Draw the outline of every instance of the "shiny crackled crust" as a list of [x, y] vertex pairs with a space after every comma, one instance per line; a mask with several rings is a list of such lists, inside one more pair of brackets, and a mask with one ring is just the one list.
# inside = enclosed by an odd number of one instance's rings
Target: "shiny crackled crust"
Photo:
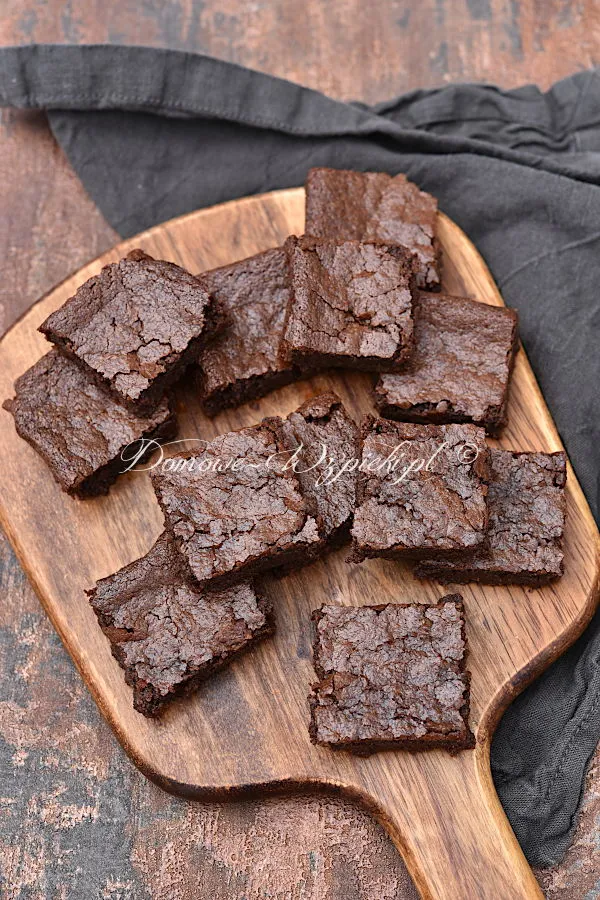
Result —
[[517, 314], [509, 309], [487, 305], [470, 299], [421, 293], [415, 306], [415, 337], [413, 353], [400, 374], [382, 374], [375, 387], [375, 403], [382, 416], [396, 420], [438, 424], [453, 422], [472, 422], [485, 428], [490, 433], [495, 433], [505, 424], [509, 384], [517, 346]]
[[[397, 558], [456, 554], [477, 546], [483, 540], [487, 522], [486, 496], [489, 477], [488, 451], [483, 430], [471, 424], [420, 425], [368, 418], [363, 426], [362, 463], [385, 460], [394, 452], [399, 462], [395, 472], [389, 475], [384, 467], [377, 471], [362, 471], [358, 478], [356, 506], [352, 531], [353, 543], [352, 559], [357, 562], [370, 557]], [[404, 478], [393, 484], [406, 472]]]
[[223, 313], [210, 296], [202, 281], [173, 263], [155, 259], [135, 249], [119, 262], [105, 266], [98, 275], [86, 281], [64, 305], [49, 316], [39, 329], [47, 338], [91, 373], [121, 401], [135, 411], [150, 411], [159, 403], [166, 389], [180, 377], [187, 365], [195, 361], [204, 342], [224, 325]]
[[[320, 533], [329, 549], [344, 541], [348, 536], [354, 510], [357, 473], [351, 470], [350, 462], [359, 456], [359, 429], [345, 409], [339, 397], [332, 391], [310, 399], [282, 422], [281, 431], [283, 442], [290, 451], [298, 451], [297, 476], [303, 493], [317, 521]], [[347, 471], [339, 477], [335, 477], [346, 460], [349, 464]]]
[[[135, 415], [103, 389], [74, 362], [53, 349], [15, 382], [15, 398], [4, 402], [4, 406], [13, 416], [18, 434], [30, 444], [45, 461], [55, 479], [64, 491], [81, 499], [107, 493], [111, 485], [126, 466], [120, 455], [130, 444], [143, 438], [151, 438], [157, 441], [167, 440], [175, 435], [176, 420], [168, 399], [163, 399], [153, 413], [147, 416]], [[151, 449], [140, 461], [152, 453]]]
[[168, 534], [163, 533], [148, 554], [108, 577], [97, 582], [94, 589], [87, 592], [102, 629], [110, 642], [113, 655], [125, 671], [125, 680], [133, 689], [134, 709], [147, 716], [156, 716], [173, 698], [193, 692], [200, 683], [273, 630], [272, 611], [268, 602], [258, 595], [252, 583], [246, 582], [218, 591], [203, 591], [194, 586], [185, 573], [180, 554]]
[[414, 257], [403, 248], [377, 243], [289, 237], [285, 245], [289, 260], [292, 291], [280, 352], [281, 359], [308, 371], [337, 366], [373, 371], [395, 370], [409, 357], [413, 342]]
[[[181, 454], [174, 458], [184, 471], [168, 471], [164, 466], [151, 472], [152, 482], [165, 517], [165, 527], [173, 536], [189, 567], [191, 573], [198, 583], [230, 584], [264, 570], [281, 565], [300, 564], [321, 544], [317, 523], [304, 499], [295, 473], [277, 464], [278, 456], [285, 449], [280, 436], [280, 419], [270, 419], [256, 426], [221, 435], [194, 452]], [[218, 461], [239, 461], [222, 472], [214, 470]], [[199, 460], [208, 471], [197, 471]]]
[[290, 293], [287, 257], [284, 248], [275, 248], [232, 264], [201, 274], [208, 291], [229, 319], [228, 327], [202, 350], [199, 358], [200, 372], [198, 380], [200, 397], [203, 408], [208, 415], [214, 416], [223, 409], [236, 406], [260, 397], [294, 380], [300, 374], [294, 366], [282, 363], [278, 354]]
[[402, 174], [391, 176], [385, 173], [315, 168], [309, 171], [306, 183], [306, 234], [340, 240], [380, 241], [406, 247], [418, 257], [417, 286], [425, 290], [439, 290], [441, 282], [441, 266], [440, 251], [437, 239], [437, 199], [422, 191]]
[[314, 668], [319, 679], [309, 699], [311, 741], [335, 749], [364, 754], [387, 749], [421, 750], [431, 748], [443, 748], [455, 751], [474, 746], [474, 741], [468, 725], [470, 676], [465, 667], [466, 644], [462, 598], [458, 593], [441, 598], [435, 605], [409, 604], [352, 607], [325, 605], [313, 613], [315, 636], [313, 647]]
[[533, 586], [540, 586], [563, 574], [563, 534], [566, 511], [566, 500], [564, 490], [566, 482], [566, 453], [517, 452], [493, 449], [490, 453], [491, 477], [488, 494], [489, 526], [484, 542], [479, 548], [454, 560], [423, 559], [414, 571], [418, 577], [456, 583], [476, 582], [501, 585], [517, 583]]

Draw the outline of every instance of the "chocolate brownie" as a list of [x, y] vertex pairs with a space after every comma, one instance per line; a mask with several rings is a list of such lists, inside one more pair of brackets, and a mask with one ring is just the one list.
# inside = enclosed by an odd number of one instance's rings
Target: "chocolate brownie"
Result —
[[152, 258], [140, 250], [134, 250], [119, 262], [105, 266], [98, 275], [85, 282], [63, 306], [49, 316], [39, 329], [47, 338], [91, 373], [121, 401], [135, 411], [151, 411], [160, 401], [166, 389], [178, 379], [188, 364], [195, 361], [203, 344], [223, 323], [223, 315], [210, 296], [203, 282], [175, 264]]
[[484, 427], [490, 433], [495, 433], [505, 424], [509, 382], [517, 344], [517, 315], [514, 311], [463, 298], [421, 293], [415, 305], [415, 333], [414, 350], [401, 373], [382, 375], [375, 388], [375, 403], [381, 414], [392, 419], [429, 423], [471, 422]]
[[466, 644], [462, 598], [458, 593], [441, 598], [435, 605], [416, 604], [394, 604], [354, 607], [326, 605], [315, 611], [314, 666], [319, 679], [309, 700], [311, 718], [309, 732], [314, 743], [362, 754], [389, 749], [421, 750], [439, 748], [455, 751], [475, 746], [468, 724], [470, 676], [465, 667]]
[[292, 452], [287, 461], [293, 465], [299, 481], [302, 492], [316, 518], [320, 534], [328, 550], [336, 546], [348, 537], [354, 509], [357, 473], [355, 464], [359, 455], [359, 429], [346, 411], [339, 397], [333, 393], [325, 393], [308, 401], [283, 421], [281, 428], [284, 444]]
[[414, 257], [402, 248], [381, 244], [290, 237], [285, 245], [289, 258], [292, 292], [281, 348], [281, 359], [309, 371], [335, 366], [374, 371], [395, 370], [409, 357], [413, 343]]
[[283, 364], [280, 360], [278, 354], [290, 292], [290, 288], [286, 253], [283, 248], [276, 248], [258, 254], [250, 258], [204, 273], [202, 277], [210, 293], [229, 318], [230, 325], [201, 351], [199, 359], [200, 370], [199, 383], [201, 403], [206, 413], [213, 416], [226, 407], [234, 407], [263, 396], [271, 391], [292, 381], [300, 375], [294, 366]]
[[488, 494], [489, 526], [484, 542], [480, 547], [453, 560], [423, 559], [414, 573], [419, 577], [457, 583], [477, 582], [492, 584], [522, 584], [540, 586], [563, 574], [563, 554], [562, 547], [565, 510], [566, 457], [564, 453], [518, 452], [492, 449], [490, 453], [491, 475]]
[[[122, 459], [122, 452], [131, 461], [141, 448], [140, 441], [147, 439], [158, 441], [171, 439], [176, 431], [176, 420], [168, 399], [163, 399], [153, 413], [146, 416], [135, 414], [119, 403], [79, 366], [56, 350], [52, 350], [19, 378], [15, 384], [15, 397], [4, 402], [4, 406], [14, 417], [16, 430], [39, 454], [47, 464], [54, 478], [67, 493], [83, 499], [106, 493], [119, 474], [127, 469], [128, 463]], [[154, 443], [140, 459], [145, 460], [157, 447]]]
[[253, 427], [222, 435], [195, 451], [167, 459], [150, 473], [165, 519], [165, 525], [174, 537], [196, 581], [202, 584], [230, 584], [266, 569], [304, 562], [322, 545], [318, 525], [302, 492], [299, 481], [293, 470], [282, 465], [282, 455], [287, 452], [280, 433], [281, 420], [271, 419]]
[[340, 240], [380, 241], [406, 247], [418, 257], [417, 285], [426, 290], [439, 290], [441, 266], [437, 236], [437, 200], [417, 187], [402, 174], [392, 177], [386, 173], [349, 171], [315, 167], [309, 171], [306, 186], [306, 234]]
[[486, 494], [489, 477], [488, 451], [483, 430], [471, 424], [422, 425], [367, 419], [363, 429], [363, 444], [361, 466], [357, 487], [357, 500], [352, 531], [354, 562], [371, 557], [403, 558], [458, 553], [473, 548], [482, 542], [487, 524]]
[[178, 696], [191, 693], [205, 679], [273, 630], [269, 604], [259, 596], [251, 583], [246, 582], [218, 591], [203, 591], [194, 586], [186, 576], [180, 555], [167, 533], [163, 533], [146, 556], [133, 562], [114, 574], [97, 582], [94, 589], [87, 592], [102, 629], [110, 641], [112, 653], [124, 670], [126, 682], [132, 687], [134, 709], [147, 716], [155, 716], [167, 702]]

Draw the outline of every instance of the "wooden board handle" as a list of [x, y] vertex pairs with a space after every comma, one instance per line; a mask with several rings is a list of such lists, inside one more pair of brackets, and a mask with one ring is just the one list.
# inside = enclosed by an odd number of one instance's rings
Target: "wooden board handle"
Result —
[[420, 790], [403, 791], [401, 779], [394, 777], [394, 760], [390, 758], [388, 779], [382, 784], [380, 767], [370, 770], [368, 761], [363, 771], [365, 792], [374, 804], [377, 817], [388, 831], [402, 855], [422, 897], [433, 900], [521, 900], [544, 897], [517, 841], [499, 801], [492, 781], [489, 764], [489, 748], [479, 745], [477, 750], [463, 752], [454, 757], [438, 752], [419, 754], [415, 762], [415, 782]]

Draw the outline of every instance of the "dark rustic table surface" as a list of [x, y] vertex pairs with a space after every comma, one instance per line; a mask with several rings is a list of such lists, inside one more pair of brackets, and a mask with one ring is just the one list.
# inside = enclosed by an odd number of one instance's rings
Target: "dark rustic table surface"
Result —
[[[268, 898], [275, 900], [387, 900], [417, 896], [400, 858], [384, 831], [361, 808], [340, 799], [307, 796], [231, 804], [186, 802], [170, 796], [148, 782], [129, 762], [99, 713], [43, 613], [5, 538], [0, 537], [2, 591], [0, 618], [0, 895], [7, 900], [93, 900], [174, 900]], [[376, 102], [416, 87], [438, 86], [454, 80], [483, 80], [510, 87], [533, 81], [544, 88], [559, 78], [597, 63], [600, 9], [594, 0], [306, 0], [300, 4], [279, 0], [1, 0], [0, 43], [57, 42], [134, 43], [200, 51], [294, 80], [340, 98]], [[42, 114], [0, 112], [0, 250], [0, 332], [50, 287], [119, 240], [92, 203], [52, 138]], [[561, 866], [537, 874], [548, 898], [600, 898], [600, 756], [597, 752], [587, 779], [583, 807], [573, 844]]]

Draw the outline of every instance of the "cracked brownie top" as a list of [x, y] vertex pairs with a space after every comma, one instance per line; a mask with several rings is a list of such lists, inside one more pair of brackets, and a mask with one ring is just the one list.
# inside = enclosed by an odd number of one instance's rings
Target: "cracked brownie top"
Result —
[[361, 172], [323, 168], [314, 168], [309, 171], [306, 183], [306, 234], [340, 240], [379, 241], [406, 247], [416, 255], [418, 260], [417, 285], [424, 290], [440, 290], [440, 268], [439, 251], [436, 237], [437, 221], [437, 199], [422, 191], [402, 174], [394, 176], [378, 172]]
[[56, 480], [67, 493], [85, 497], [104, 493], [127, 464], [121, 460], [121, 453], [129, 445], [143, 438], [166, 439], [175, 433], [175, 418], [167, 398], [163, 399], [151, 415], [142, 415], [131, 412], [104, 390], [75, 362], [53, 349], [16, 380], [14, 399], [5, 401], [4, 406], [14, 417], [16, 430], [44, 459]]
[[153, 258], [135, 249], [119, 262], [105, 266], [98, 275], [85, 282], [63, 306], [47, 318], [40, 328], [46, 337], [101, 379], [122, 401], [137, 409], [152, 408], [187, 363], [195, 360], [202, 339], [220, 324], [217, 311], [203, 282], [175, 264]]
[[511, 310], [482, 303], [471, 299], [423, 293], [418, 298], [415, 307], [414, 350], [401, 373], [382, 375], [375, 388], [375, 403], [383, 416], [401, 420], [437, 423], [472, 421], [493, 433], [505, 423], [509, 381], [517, 342], [517, 314]]
[[460, 594], [443, 597], [436, 605], [414, 604], [395, 604], [354, 607], [325, 605], [313, 614], [315, 624], [314, 665], [319, 680], [309, 701], [311, 712], [311, 736], [314, 742], [365, 753], [398, 745], [416, 749], [434, 746], [462, 748], [473, 744], [468, 725], [469, 677], [464, 668], [465, 649], [464, 614]]
[[368, 557], [418, 557], [428, 551], [443, 554], [467, 550], [482, 542], [487, 524], [486, 494], [489, 477], [488, 454], [484, 430], [470, 424], [422, 425], [367, 419], [363, 429], [363, 445], [353, 529], [353, 558], [358, 561]]
[[113, 654], [125, 671], [127, 683], [134, 689], [134, 708], [145, 715], [154, 716], [167, 701], [182, 693], [187, 693], [199, 682], [272, 629], [270, 608], [267, 602], [258, 596], [252, 584], [247, 581], [222, 590], [204, 591], [194, 586], [184, 572], [183, 559], [166, 531], [159, 538], [148, 554], [108, 577], [98, 581], [94, 589], [88, 592], [91, 604], [111, 645]]
[[498, 449], [490, 449], [491, 474], [488, 493], [489, 527], [481, 546], [455, 560], [422, 560], [416, 570], [418, 577], [431, 577], [446, 581], [464, 582], [475, 581], [501, 584], [520, 583], [539, 585], [561, 575], [563, 571], [563, 557], [562, 542], [566, 508], [564, 488], [566, 483], [566, 455], [563, 451], [550, 454], [538, 452], [516, 452]]
[[286, 243], [292, 284], [292, 292], [281, 350], [282, 358], [306, 369], [341, 366], [379, 371], [395, 369], [405, 361], [412, 349], [413, 333], [414, 257], [404, 249], [383, 244], [290, 237]]
[[357, 473], [353, 463], [359, 456], [359, 429], [346, 411], [339, 397], [331, 391], [311, 399], [290, 415], [282, 422], [281, 431], [284, 443], [291, 450], [298, 453], [297, 477], [304, 495], [309, 501], [324, 540], [334, 543], [347, 536], [354, 510]]
[[165, 518], [166, 527], [174, 537], [195, 579], [202, 584], [211, 581], [232, 583], [258, 571], [286, 563], [302, 562], [321, 542], [318, 526], [303, 496], [298, 479], [292, 469], [284, 466], [288, 455], [280, 433], [280, 419], [271, 419], [256, 426], [221, 435], [192, 453], [185, 453], [164, 461], [162, 467], [151, 472], [152, 481]]

